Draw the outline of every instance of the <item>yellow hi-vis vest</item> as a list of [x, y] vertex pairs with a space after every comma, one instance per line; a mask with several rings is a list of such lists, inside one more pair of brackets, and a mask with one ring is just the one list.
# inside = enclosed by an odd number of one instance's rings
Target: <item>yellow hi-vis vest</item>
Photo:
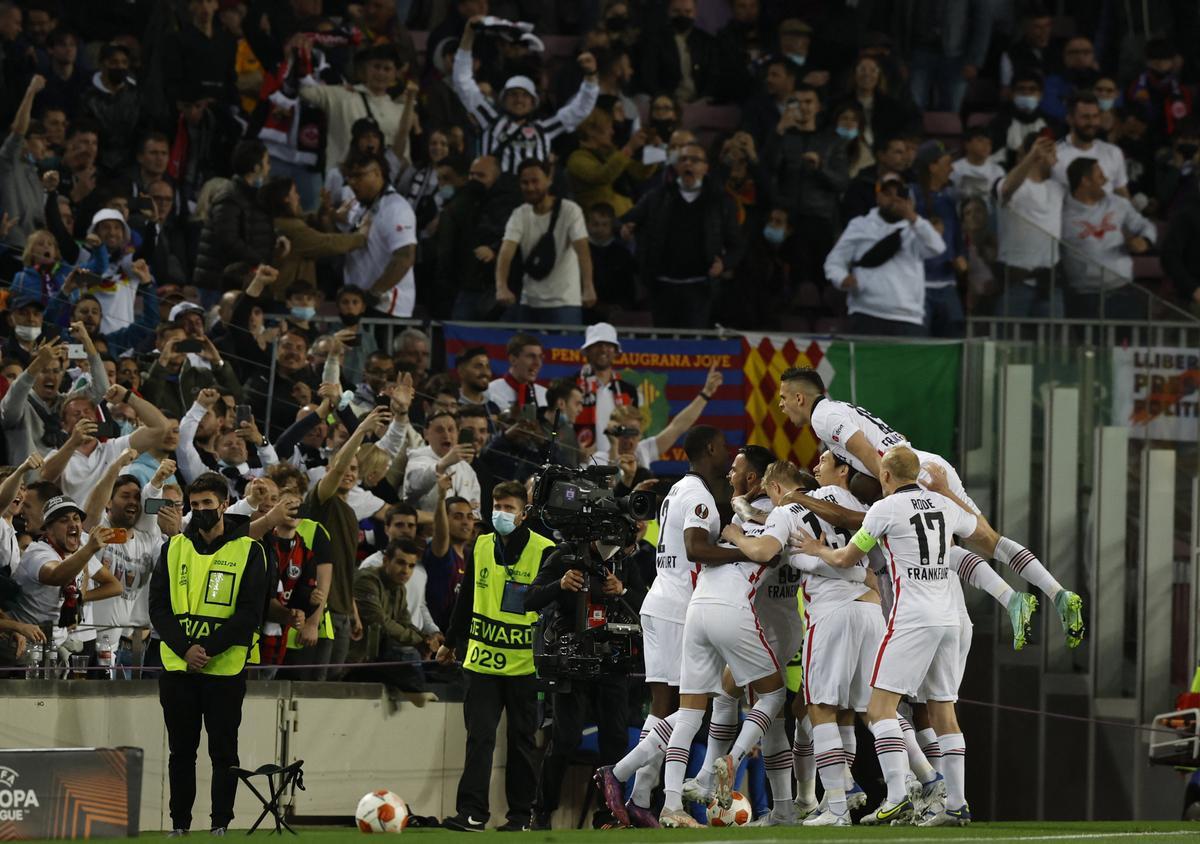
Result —
[[530, 584], [537, 575], [544, 549], [555, 545], [552, 541], [532, 531], [518, 561], [507, 569], [495, 559], [495, 534], [484, 534], [476, 540], [473, 553], [474, 570], [473, 605], [464, 668], [478, 673], [508, 676], [520, 676], [534, 674], [532, 625], [538, 616], [537, 612], [514, 613], [501, 610], [505, 583]]
[[[223, 544], [214, 554], [206, 555], [198, 552], [189, 537], [180, 534], [171, 538], [168, 548], [167, 569], [172, 610], [189, 639], [194, 640], [208, 636], [233, 615], [251, 551], [257, 543], [247, 535]], [[247, 661], [248, 645], [238, 644], [211, 658], [201, 673], [223, 676], [232, 676], [241, 673]], [[188, 668], [182, 655], [175, 654], [164, 641], [159, 648], [164, 670], [185, 672]]]
[[[301, 519], [297, 527], [297, 534], [302, 540], [305, 549], [309, 550], [313, 548], [316, 531], [320, 530], [328, 539], [328, 534], [324, 526], [310, 519]], [[334, 639], [334, 634], [331, 615], [327, 608], [318, 629], [318, 639]], [[302, 649], [297, 630], [289, 627], [286, 631], [286, 648], [291, 649]]]

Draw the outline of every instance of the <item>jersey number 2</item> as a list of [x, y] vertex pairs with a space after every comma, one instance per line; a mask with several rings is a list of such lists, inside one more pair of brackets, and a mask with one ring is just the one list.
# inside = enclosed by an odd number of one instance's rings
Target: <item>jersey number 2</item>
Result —
[[665, 528], [668, 512], [669, 499], [664, 498], [660, 509], [659, 520], [659, 542], [657, 548], [658, 553], [665, 553]]
[[943, 566], [946, 548], [945, 523], [943, 514], [939, 512], [929, 512], [921, 514], [914, 514], [909, 521], [914, 527], [919, 547], [920, 561], [922, 565], [928, 565], [930, 561], [930, 549], [926, 529], [931, 530], [938, 529], [938, 554], [936, 564]]

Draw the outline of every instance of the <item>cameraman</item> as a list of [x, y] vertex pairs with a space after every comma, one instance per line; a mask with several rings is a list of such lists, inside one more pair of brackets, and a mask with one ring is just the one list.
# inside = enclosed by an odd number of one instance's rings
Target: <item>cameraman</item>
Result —
[[[534, 829], [550, 829], [550, 817], [559, 805], [561, 788], [569, 762], [580, 742], [590, 702], [591, 718], [598, 726], [599, 765], [611, 764], [623, 757], [628, 745], [628, 681], [625, 675], [609, 675], [586, 679], [571, 679], [567, 691], [555, 690], [552, 697], [553, 713], [552, 732], [549, 747], [544, 757], [533, 817]], [[590, 620], [602, 606], [605, 619], [628, 615], [635, 624], [646, 590], [634, 553], [638, 546], [619, 549], [593, 542], [587, 548], [589, 572], [580, 571], [583, 562], [578, 557], [558, 552], [546, 560], [525, 597], [525, 609], [541, 612], [554, 603], [560, 617], [572, 630], [578, 627], [576, 619], [584, 617]], [[610, 811], [602, 805], [593, 816], [594, 828], [615, 823]]]

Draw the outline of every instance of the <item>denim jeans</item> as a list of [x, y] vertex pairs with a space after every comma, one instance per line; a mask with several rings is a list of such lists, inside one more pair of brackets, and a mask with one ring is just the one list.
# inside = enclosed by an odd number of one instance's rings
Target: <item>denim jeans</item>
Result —
[[932, 110], [958, 113], [967, 90], [967, 81], [962, 77], [963, 57], [950, 57], [920, 49], [914, 49], [910, 65], [910, 87], [914, 101], [921, 111]]
[[961, 300], [955, 285], [940, 287], [925, 287], [925, 326], [930, 336], [945, 338], [963, 337], [965, 330], [965, 318]]
[[484, 321], [488, 320], [496, 306], [494, 290], [475, 291], [471, 290], [458, 290], [453, 304], [451, 316], [453, 320], [470, 321]]

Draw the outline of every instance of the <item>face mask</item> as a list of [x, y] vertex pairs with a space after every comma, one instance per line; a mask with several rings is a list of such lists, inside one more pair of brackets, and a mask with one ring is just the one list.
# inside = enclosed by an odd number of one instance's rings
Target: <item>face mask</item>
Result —
[[661, 119], [656, 120], [652, 120], [650, 125], [663, 143], [668, 141], [675, 128], [675, 124], [673, 120]]
[[487, 189], [482, 183], [474, 180], [472, 180], [467, 182], [464, 191], [468, 194], [475, 197], [481, 197], [486, 193]]
[[41, 326], [30, 326], [16, 325], [14, 329], [15, 334], [18, 339], [25, 342], [34, 342], [39, 338], [42, 332]]
[[1019, 110], [1025, 112], [1032, 112], [1036, 110], [1040, 102], [1040, 97], [1029, 95], [1018, 95], [1013, 98], [1014, 106]]
[[605, 248], [615, 241], [615, 237], [610, 236], [606, 239], [601, 240], [589, 236], [588, 240], [590, 244], [598, 248]]
[[693, 19], [683, 15], [670, 17], [670, 23], [675, 32], [681, 34], [688, 32], [691, 28], [693, 24]]
[[857, 127], [846, 127], [838, 126], [836, 128], [836, 132], [839, 137], [848, 140], [855, 140], [859, 135], [859, 131]]
[[456, 189], [453, 185], [444, 185], [438, 188], [437, 194], [438, 198], [445, 202], [450, 200], [455, 195]]
[[216, 525], [221, 518], [221, 512], [217, 509], [207, 509], [203, 510], [191, 510], [191, 524], [195, 525], [199, 530], [206, 532], [211, 531]]
[[609, 560], [621, 550], [621, 546], [611, 545], [597, 542], [596, 549], [602, 559], [606, 561]]
[[780, 227], [768, 225], [763, 228], [763, 236], [769, 243], [777, 245], [783, 243], [786, 237], [786, 230]]
[[495, 530], [499, 535], [504, 536], [511, 534], [516, 528], [516, 515], [505, 511], [500, 511], [494, 510], [492, 513], [492, 523]]
[[127, 74], [125, 70], [108, 70], [104, 72], [104, 77], [106, 81], [112, 87], [118, 87], [125, 81]]
[[307, 321], [312, 319], [316, 314], [315, 308], [311, 307], [292, 307], [290, 310], [292, 316], [301, 321]]
[[806, 55], [794, 53], [788, 53], [787, 56], [795, 65], [802, 67], [805, 65], [807, 59]]
[[348, 314], [342, 313], [340, 317], [342, 324], [346, 326], [353, 326], [359, 324], [363, 316], [359, 314]]
[[1200, 145], [1187, 143], [1182, 143], [1177, 145], [1177, 150], [1179, 153], [1185, 160], [1189, 160], [1195, 157], [1198, 151], [1200, 151]]
[[1112, 110], [1115, 104], [1115, 98], [1098, 98], [1097, 102], [1101, 111], [1108, 111]]

